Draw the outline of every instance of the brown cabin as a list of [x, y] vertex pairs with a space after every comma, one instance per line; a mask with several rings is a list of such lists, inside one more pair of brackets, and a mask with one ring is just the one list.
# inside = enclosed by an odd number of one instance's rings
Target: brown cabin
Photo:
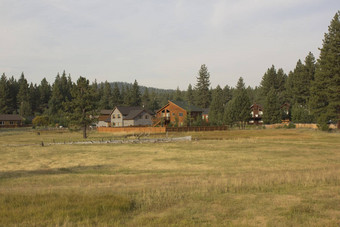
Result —
[[98, 127], [110, 127], [111, 122], [111, 118], [110, 116], [112, 115], [110, 115], [112, 111], [112, 109], [104, 109], [102, 110], [101, 110], [99, 115], [98, 117], [98, 121], [96, 125]]
[[263, 109], [261, 105], [254, 103], [255, 104], [251, 105], [250, 110], [251, 108], [251, 117], [249, 121], [249, 124], [254, 124], [256, 125], [263, 124], [262, 118], [263, 114]]
[[[159, 125], [163, 125], [167, 126], [167, 125], [171, 124], [175, 125], [177, 122], [178, 126], [188, 126], [184, 124], [190, 124], [190, 121], [194, 119], [200, 118], [201, 119], [202, 118], [202, 114], [205, 110], [200, 108], [183, 101], [170, 101], [169, 99], [168, 103], [156, 112], [156, 117], [154, 122], [154, 126]], [[190, 116], [187, 115], [190, 114]]]
[[23, 120], [21, 116], [17, 114], [0, 114], [0, 127], [8, 128], [11, 127], [18, 127], [23, 125]]

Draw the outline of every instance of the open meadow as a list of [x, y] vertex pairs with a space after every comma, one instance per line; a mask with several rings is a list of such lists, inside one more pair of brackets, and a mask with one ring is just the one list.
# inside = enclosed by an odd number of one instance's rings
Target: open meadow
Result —
[[[270, 226], [340, 226], [340, 132], [327, 133], [315, 130], [299, 129], [254, 129], [205, 132], [169, 133], [173, 137], [192, 135], [193, 140], [189, 142], [130, 144], [63, 144], [47, 145], [53, 142], [81, 141], [81, 132], [57, 131], [41, 131], [39, 136], [36, 130], [0, 130], [0, 226], [71, 226], [75, 225], [88, 226]], [[88, 140], [100, 140], [124, 138], [127, 136], [104, 133], [90, 132]], [[165, 137], [164, 133], [153, 137]], [[46, 146], [41, 146], [42, 140]]]

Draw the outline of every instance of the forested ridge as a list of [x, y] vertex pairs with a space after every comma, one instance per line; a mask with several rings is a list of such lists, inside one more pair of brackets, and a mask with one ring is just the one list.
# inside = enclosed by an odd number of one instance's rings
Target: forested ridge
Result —
[[[34, 117], [43, 116], [49, 124], [69, 125], [75, 118], [78, 104], [78, 111], [95, 114], [102, 109], [111, 109], [116, 105], [137, 106], [142, 106], [148, 109], [155, 111], [165, 104], [170, 100], [184, 101], [202, 108], [210, 108], [209, 117], [209, 123], [213, 125], [224, 125], [244, 124], [250, 119], [250, 105], [254, 103], [262, 105], [264, 112], [263, 123], [279, 123], [283, 117], [282, 104], [289, 104], [290, 108], [289, 117], [294, 123], [317, 123], [326, 128], [328, 123], [338, 121], [340, 113], [340, 23], [339, 16], [339, 10], [332, 19], [328, 28], [328, 32], [324, 34], [323, 45], [320, 49], [320, 55], [318, 59], [309, 51], [304, 59], [298, 59], [294, 69], [287, 73], [273, 65], [265, 72], [259, 85], [255, 87], [246, 86], [241, 76], [235, 86], [227, 85], [212, 88], [210, 82], [210, 74], [206, 65], [201, 65], [194, 85], [189, 84], [187, 90], [182, 91], [178, 88], [173, 90], [167, 90], [140, 86], [136, 80], [131, 84], [123, 82], [110, 83], [106, 81], [101, 83], [94, 82], [90, 84], [86, 78], [80, 77], [75, 83], [65, 71], [56, 75], [54, 82], [50, 84], [44, 77], [39, 84], [29, 83], [23, 72], [17, 81], [14, 76], [8, 77], [3, 73], [0, 80], [0, 114], [7, 114], [18, 113], [28, 121]], [[92, 102], [80, 103], [84, 92], [88, 92], [86, 99]]]

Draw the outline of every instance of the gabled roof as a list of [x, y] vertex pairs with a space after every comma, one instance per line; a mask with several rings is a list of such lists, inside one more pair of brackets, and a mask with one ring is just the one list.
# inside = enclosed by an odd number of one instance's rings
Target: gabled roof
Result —
[[205, 111], [201, 114], [205, 115], [208, 115], [209, 113], [209, 108], [204, 108], [203, 110]]
[[125, 121], [126, 120], [131, 120], [135, 118], [141, 114], [142, 113], [147, 111], [144, 110], [132, 110], [127, 116], [123, 117]]
[[111, 113], [117, 108], [122, 115], [124, 120], [131, 120], [135, 118], [140, 114], [143, 112], [145, 112], [151, 115], [155, 115], [152, 113], [153, 112], [148, 110], [143, 108], [144, 107], [134, 106], [116, 106], [111, 112]]
[[101, 115], [98, 117], [98, 121], [112, 122], [111, 121], [111, 120], [110, 116], [106, 115]]
[[131, 111], [138, 110], [143, 110], [143, 108], [138, 106], [117, 106], [112, 110], [111, 114], [115, 109], [118, 109], [120, 113], [124, 116], [127, 116]]
[[22, 117], [20, 115], [16, 114], [0, 114], [0, 120], [3, 121], [21, 121], [22, 119]]
[[187, 111], [194, 112], [204, 112], [204, 109], [198, 107], [194, 105], [192, 105], [184, 101], [170, 101], [169, 99], [169, 102], [171, 102], [178, 106]]
[[261, 105], [256, 103], [254, 103], [254, 104], [250, 106], [250, 110], [251, 109], [255, 107], [258, 106], [259, 109], [263, 109]]
[[100, 110], [100, 115], [110, 115], [112, 111], [112, 109], [104, 109]]

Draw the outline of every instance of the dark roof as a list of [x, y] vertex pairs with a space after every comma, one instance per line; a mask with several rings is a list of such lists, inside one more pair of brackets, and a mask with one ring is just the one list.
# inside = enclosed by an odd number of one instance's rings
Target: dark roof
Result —
[[129, 120], [133, 119], [139, 115], [140, 113], [145, 112], [151, 114], [149, 115], [154, 115], [152, 111], [142, 108], [144, 107], [134, 106], [117, 106], [116, 108], [120, 111], [123, 116], [124, 121], [125, 120]]
[[117, 106], [113, 109], [117, 108], [119, 111], [123, 116], [127, 116], [130, 112], [136, 110], [141, 110], [139, 111], [143, 110], [143, 108], [138, 106]]
[[209, 108], [204, 108], [203, 110], [205, 111], [201, 114], [205, 115], [208, 115], [209, 113]]
[[20, 115], [16, 114], [0, 114], [0, 120], [5, 121], [21, 121], [22, 119]]
[[263, 109], [261, 105], [256, 103], [254, 103], [254, 104], [250, 106], [250, 110], [251, 109], [256, 106], [260, 109]]
[[98, 117], [98, 121], [112, 122], [111, 121], [111, 120], [110, 116], [106, 115], [101, 115]]
[[104, 109], [100, 110], [100, 115], [110, 115], [112, 111], [112, 109]]
[[180, 107], [186, 110], [186, 111], [195, 112], [204, 112], [204, 109], [198, 107], [193, 105], [191, 105], [184, 101], [169, 101]]
[[123, 118], [126, 120], [131, 120], [135, 118], [141, 114], [141, 113], [146, 111], [142, 110], [133, 110], [125, 117]]

